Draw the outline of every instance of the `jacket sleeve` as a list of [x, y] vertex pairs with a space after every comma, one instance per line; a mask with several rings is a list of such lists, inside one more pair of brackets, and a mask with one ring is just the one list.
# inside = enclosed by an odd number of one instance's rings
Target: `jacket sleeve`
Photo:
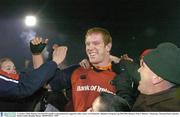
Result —
[[[51, 61], [49, 62], [48, 62], [39, 67], [39, 68], [26, 73], [20, 73], [19, 78], [19, 80], [11, 80], [0, 79], [0, 83], [1, 89], [0, 87], [0, 92], [2, 95], [0, 97], [4, 97], [21, 98], [26, 97], [31, 95], [41, 87], [49, 80], [52, 78], [55, 73], [57, 69], [57, 64], [55, 62]], [[6, 78], [6, 76], [2, 76], [5, 78]]]
[[72, 65], [68, 67], [68, 68], [60, 70], [60, 69], [57, 70], [53, 78], [49, 83], [51, 87], [52, 90], [55, 91], [61, 90], [64, 89], [70, 89], [71, 87], [71, 76], [74, 70], [80, 66], [78, 65]]
[[116, 94], [121, 97], [125, 99], [126, 99], [126, 100], [132, 108], [132, 104], [133, 105], [138, 94], [139, 93], [137, 89], [137, 76], [133, 74], [136, 73], [137, 73], [137, 69], [133, 64], [132, 62], [125, 61], [121, 61], [121, 62], [113, 66], [114, 71], [116, 71], [117, 75], [111, 83], [117, 88], [117, 90]]

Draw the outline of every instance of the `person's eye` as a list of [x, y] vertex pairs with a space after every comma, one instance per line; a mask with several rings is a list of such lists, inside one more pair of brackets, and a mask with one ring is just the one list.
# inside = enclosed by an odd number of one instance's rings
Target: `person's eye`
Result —
[[11, 70], [11, 68], [6, 68], [6, 70]]
[[94, 42], [94, 45], [99, 45], [101, 43], [97, 42]]
[[91, 44], [88, 42], [84, 44], [87, 46], [89, 46]]

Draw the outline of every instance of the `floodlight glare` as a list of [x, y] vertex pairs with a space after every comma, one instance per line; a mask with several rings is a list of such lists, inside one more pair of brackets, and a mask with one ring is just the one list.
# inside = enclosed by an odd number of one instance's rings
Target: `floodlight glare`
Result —
[[31, 27], [36, 25], [36, 17], [34, 16], [26, 16], [25, 21], [25, 23], [26, 25]]

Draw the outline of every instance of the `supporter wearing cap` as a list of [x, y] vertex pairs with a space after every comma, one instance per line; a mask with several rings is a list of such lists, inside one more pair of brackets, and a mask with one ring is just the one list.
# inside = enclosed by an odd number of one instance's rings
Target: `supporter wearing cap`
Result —
[[175, 45], [171, 43], [167, 42], [165, 43], [161, 43], [161, 44], [157, 46], [157, 48], [151, 50], [148, 54], [144, 55], [143, 59], [140, 64], [141, 67], [138, 70], [139, 74], [140, 72], [141, 79], [139, 82], [138, 89], [141, 93], [137, 99], [135, 105], [134, 103], [133, 111], [180, 111], [180, 86], [179, 88], [180, 80], [180, 49]]

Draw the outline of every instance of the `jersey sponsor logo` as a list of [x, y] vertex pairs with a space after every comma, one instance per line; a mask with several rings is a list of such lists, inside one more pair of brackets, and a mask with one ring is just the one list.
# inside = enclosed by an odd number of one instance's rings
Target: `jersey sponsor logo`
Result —
[[94, 91], [101, 92], [105, 92], [113, 94], [115, 94], [111, 91], [110, 91], [106, 88], [101, 87], [97, 85], [89, 85], [91, 86], [87, 85], [83, 85], [85, 86], [77, 86], [77, 90], [75, 90], [79, 92], [80, 91]]

